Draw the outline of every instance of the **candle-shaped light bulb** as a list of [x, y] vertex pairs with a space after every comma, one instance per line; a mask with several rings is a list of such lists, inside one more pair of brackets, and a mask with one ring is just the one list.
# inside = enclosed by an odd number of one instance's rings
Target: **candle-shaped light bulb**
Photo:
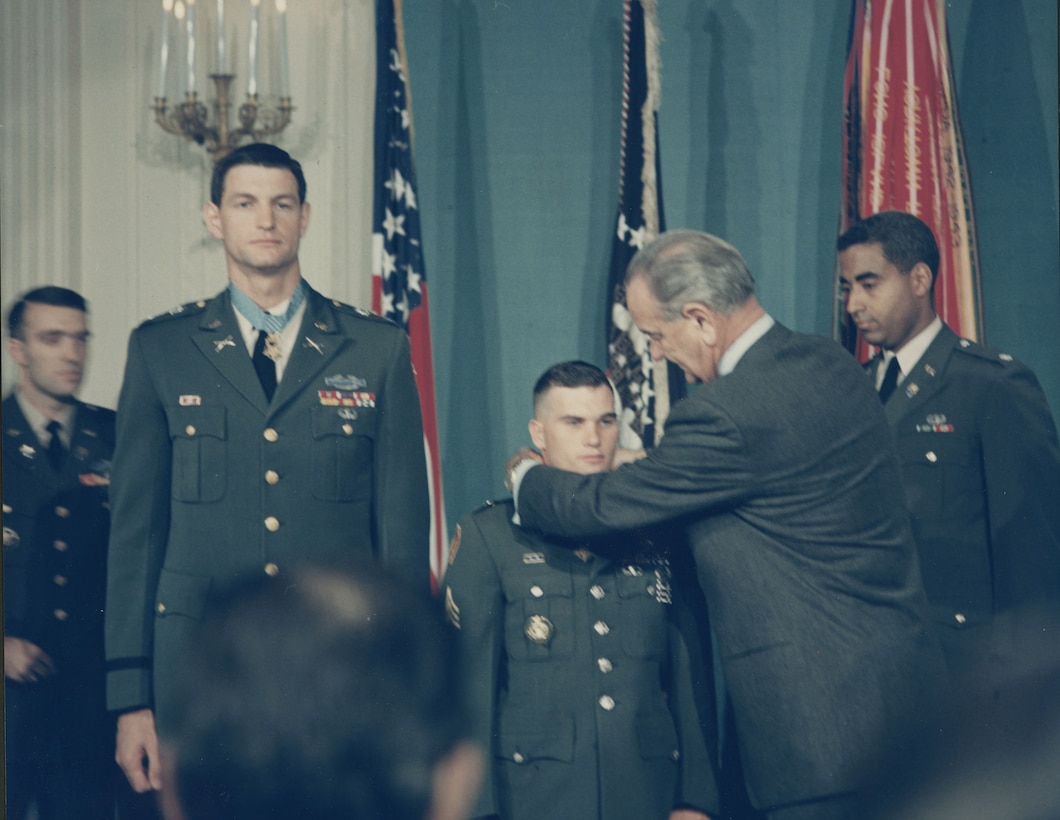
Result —
[[[185, 32], [186, 8], [184, 0], [175, 0], [174, 5], [174, 16], [177, 22], [176, 27], [178, 43], [181, 45], [184, 53], [186, 68], [186, 56], [187, 44]], [[179, 83], [179, 66], [178, 68], [178, 85]]]
[[163, 0], [162, 7], [162, 16], [160, 36], [160, 67], [158, 81], [157, 98], [166, 98], [166, 93], [169, 47], [169, 21], [173, 8], [174, 0]]
[[185, 0], [187, 8], [186, 22], [187, 42], [187, 92], [190, 94], [195, 92], [195, 59], [196, 55], [195, 20], [195, 0]]
[[225, 34], [224, 7], [224, 0], [217, 0], [217, 63], [216, 70], [218, 74], [226, 74]]
[[256, 80], [257, 76], [257, 52], [259, 32], [259, 14], [258, 9], [260, 0], [251, 0], [249, 45], [248, 50], [249, 61], [248, 82], [248, 96], [254, 96], [257, 92]]
[[286, 98], [290, 97], [288, 66], [287, 41], [286, 19], [287, 5], [286, 0], [276, 0], [276, 9], [278, 13], [280, 62], [281, 97]]

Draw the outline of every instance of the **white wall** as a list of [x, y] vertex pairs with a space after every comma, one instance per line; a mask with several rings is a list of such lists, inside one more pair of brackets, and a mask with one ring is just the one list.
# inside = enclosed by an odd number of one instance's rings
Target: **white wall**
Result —
[[[0, 4], [0, 260], [4, 314], [20, 292], [41, 284], [61, 284], [81, 291], [89, 301], [93, 337], [89, 373], [81, 395], [88, 401], [114, 407], [120, 389], [128, 332], [144, 318], [220, 290], [226, 282], [221, 248], [202, 225], [201, 208], [207, 198], [212, 160], [203, 148], [162, 131], [149, 108], [157, 86], [161, 0], [3, 0]], [[290, 0], [288, 17], [291, 91], [295, 109], [292, 123], [274, 140], [304, 164], [313, 219], [301, 252], [302, 272], [313, 286], [332, 297], [369, 306], [374, 65], [374, 0]], [[226, 0], [228, 44], [240, 96], [245, 92], [248, 0]], [[259, 78], [259, 94], [272, 103], [278, 86], [276, 73]], [[198, 0], [200, 33], [204, 33], [215, 7], [214, 0]], [[5, 348], [2, 373], [5, 393], [18, 375]], [[262, 60], [276, 52], [263, 14]], [[198, 81], [200, 100], [208, 86], [203, 68]], [[179, 61], [171, 48], [171, 76]], [[175, 76], [168, 96], [177, 93]]]

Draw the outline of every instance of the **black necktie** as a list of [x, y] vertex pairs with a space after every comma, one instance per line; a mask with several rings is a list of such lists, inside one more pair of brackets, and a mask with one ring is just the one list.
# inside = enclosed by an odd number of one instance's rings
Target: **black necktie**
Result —
[[275, 362], [265, 355], [266, 339], [268, 335], [266, 331], [260, 330], [253, 352], [252, 359], [256, 371], [268, 401], [271, 401], [277, 385], [276, 370]]
[[49, 460], [56, 472], [61, 471], [63, 465], [65, 461], [67, 453], [65, 446], [60, 435], [62, 424], [56, 420], [51, 420], [46, 426], [46, 430], [51, 434], [47, 451]]
[[879, 397], [882, 403], [886, 403], [888, 399], [894, 391], [897, 385], [898, 377], [900, 368], [898, 362], [897, 357], [893, 356], [887, 366], [884, 377], [879, 389]]

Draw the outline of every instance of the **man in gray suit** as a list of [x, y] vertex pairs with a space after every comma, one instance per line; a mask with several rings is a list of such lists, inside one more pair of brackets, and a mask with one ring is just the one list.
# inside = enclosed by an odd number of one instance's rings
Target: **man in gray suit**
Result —
[[650, 337], [652, 353], [680, 365], [689, 381], [706, 383], [672, 409], [661, 443], [636, 462], [604, 475], [579, 475], [523, 461], [513, 469], [520, 523], [532, 529], [584, 537], [676, 519], [686, 524], [733, 708], [735, 726], [752, 804], [774, 820], [853, 818], [859, 814], [857, 791], [865, 782], [872, 757], [896, 741], [925, 705], [942, 668], [939, 648], [925, 626], [924, 597], [893, 449], [879, 402], [855, 362], [835, 342], [795, 333], [775, 322], [756, 301], [752, 276], [738, 252], [719, 238], [695, 232], [673, 232], [660, 237], [636, 254], [627, 273], [627, 304], [637, 326]]
[[118, 712], [117, 758], [138, 792], [161, 787], [155, 720], [163, 728], [175, 709], [173, 679], [182, 662], [185, 636], [218, 591], [253, 574], [283, 575], [293, 563], [342, 557], [376, 559], [425, 592], [429, 586], [427, 481], [420, 412], [407, 335], [391, 322], [320, 296], [302, 279], [297, 252], [310, 217], [301, 166], [284, 151], [268, 144], [244, 145], [217, 163], [203, 216], [209, 231], [223, 242], [230, 286], [215, 298], [190, 304], [148, 321], [133, 331], [119, 404], [113, 474], [106, 627], [109, 708]]

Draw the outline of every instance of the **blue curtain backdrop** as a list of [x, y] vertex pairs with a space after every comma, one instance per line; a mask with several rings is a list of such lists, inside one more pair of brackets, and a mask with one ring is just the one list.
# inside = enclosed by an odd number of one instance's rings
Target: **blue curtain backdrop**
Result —
[[[404, 0], [406, 39], [416, 127], [416, 156], [423, 235], [430, 268], [433, 336], [448, 520], [501, 493], [503, 464], [515, 447], [526, 442], [532, 382], [549, 364], [576, 356], [605, 365], [605, 296], [618, 175], [622, 42], [620, 0]], [[702, 229], [724, 236], [744, 253], [758, 281], [762, 302], [779, 320], [801, 331], [831, 334], [834, 239], [838, 220], [843, 70], [851, 3], [844, 0], [660, 0], [659, 15], [663, 35], [660, 137], [668, 226]], [[1042, 380], [1055, 417], [1060, 409], [1060, 243], [1058, 239], [1057, 6], [1054, 0], [956, 0], [948, 5], [948, 24], [979, 229], [987, 342], [1028, 362]]]

